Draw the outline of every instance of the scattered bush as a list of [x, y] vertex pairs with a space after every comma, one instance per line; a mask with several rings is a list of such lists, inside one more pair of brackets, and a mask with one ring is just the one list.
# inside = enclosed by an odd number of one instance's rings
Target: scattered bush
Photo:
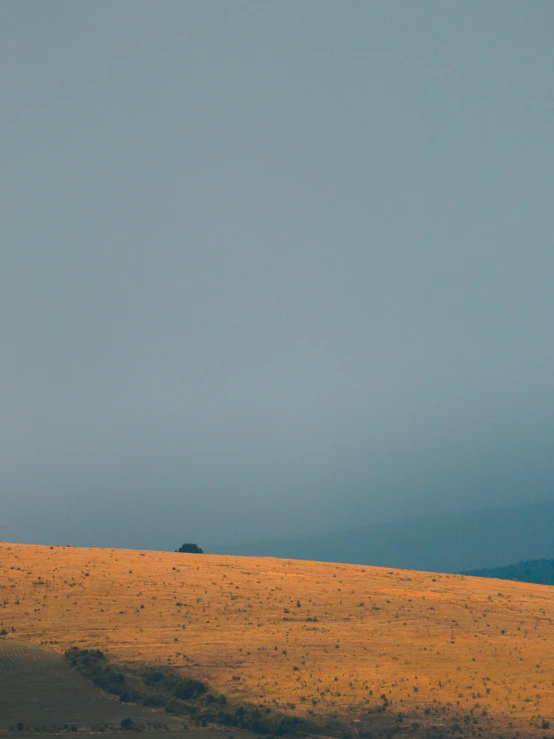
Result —
[[207, 686], [202, 681], [194, 679], [182, 679], [172, 690], [173, 694], [178, 698], [182, 700], [188, 700], [199, 696], [207, 692]]

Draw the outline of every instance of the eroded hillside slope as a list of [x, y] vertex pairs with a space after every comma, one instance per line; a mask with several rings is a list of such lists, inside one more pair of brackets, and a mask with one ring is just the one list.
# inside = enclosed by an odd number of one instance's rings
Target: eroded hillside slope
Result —
[[349, 565], [240, 557], [37, 546], [4, 543], [0, 545], [0, 624], [10, 638], [51, 645], [60, 651], [72, 646], [100, 648], [121, 662], [169, 664], [201, 678], [232, 700], [247, 700], [331, 724], [334, 720], [352, 731], [383, 727], [385, 719], [402, 731], [431, 727], [461, 735], [490, 736], [513, 730], [505, 736], [548, 736], [550, 721], [554, 735], [554, 590], [545, 586]]

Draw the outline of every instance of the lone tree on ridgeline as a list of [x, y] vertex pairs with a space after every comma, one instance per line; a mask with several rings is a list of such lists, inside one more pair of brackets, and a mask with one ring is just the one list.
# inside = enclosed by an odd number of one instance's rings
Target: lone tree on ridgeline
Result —
[[184, 553], [189, 553], [204, 554], [203, 550], [194, 543], [185, 543], [175, 552]]

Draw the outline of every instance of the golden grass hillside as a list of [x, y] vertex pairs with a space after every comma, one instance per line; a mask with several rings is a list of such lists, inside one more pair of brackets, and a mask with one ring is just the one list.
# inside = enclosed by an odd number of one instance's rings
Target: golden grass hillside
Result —
[[103, 649], [117, 662], [169, 664], [206, 680], [214, 690], [233, 700], [251, 701], [331, 725], [333, 720], [353, 733], [380, 732], [387, 724], [411, 736], [433, 727], [436, 735], [530, 737], [554, 735], [554, 588], [543, 586], [458, 576], [349, 565], [257, 558], [42, 546], [1, 543], [0, 548], [0, 626], [9, 638], [51, 645], [60, 652], [71, 646]]

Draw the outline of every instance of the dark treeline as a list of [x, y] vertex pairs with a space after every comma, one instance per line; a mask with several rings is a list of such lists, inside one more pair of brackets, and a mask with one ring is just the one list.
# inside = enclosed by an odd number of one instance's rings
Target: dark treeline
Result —
[[494, 578], [549, 585], [554, 585], [554, 559], [539, 559], [519, 562], [518, 564], [488, 569], [481, 569], [464, 572], [461, 574], [482, 577]]

